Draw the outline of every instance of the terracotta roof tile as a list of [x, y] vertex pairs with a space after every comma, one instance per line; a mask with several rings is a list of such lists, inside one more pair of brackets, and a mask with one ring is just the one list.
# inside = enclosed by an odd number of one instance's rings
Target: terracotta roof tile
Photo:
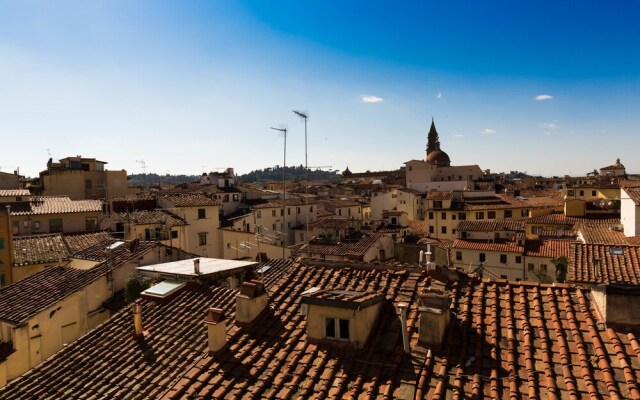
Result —
[[358, 241], [352, 242], [343, 241], [338, 243], [324, 242], [320, 240], [309, 242], [309, 250], [306, 243], [301, 243], [290, 247], [293, 255], [304, 254], [309, 253], [317, 255], [329, 255], [349, 257], [362, 257], [383, 235], [379, 233], [375, 233], [371, 234], [364, 234]]
[[98, 200], [72, 200], [68, 197], [60, 196], [62, 197], [33, 197], [31, 201], [27, 202], [22, 202], [22, 204], [12, 203], [11, 215], [30, 215], [53, 214], [88, 212], [98, 212], [102, 211], [102, 201]]
[[121, 221], [126, 221], [129, 223], [137, 225], [160, 224], [166, 225], [168, 227], [188, 225], [185, 220], [178, 216], [165, 210], [153, 210], [151, 211], [144, 211], [122, 212], [117, 214]]
[[640, 187], [635, 187], [633, 188], [625, 188], [624, 190], [629, 197], [636, 205], [640, 205]]
[[58, 234], [44, 235], [16, 237], [13, 240], [14, 266], [23, 266], [37, 264], [52, 263], [56, 263], [59, 258], [64, 261], [68, 261], [71, 256], [63, 240], [62, 235]]
[[569, 217], [562, 213], [551, 213], [549, 214], [541, 215], [530, 218], [526, 220], [526, 224], [539, 224], [573, 226], [579, 223], [589, 223], [612, 224], [620, 224], [620, 219], [618, 215], [606, 214], [595, 214], [591, 216], [583, 217]]
[[606, 224], [578, 223], [576, 229], [581, 237], [586, 243], [613, 244], [627, 244], [627, 240], [622, 230], [614, 230], [611, 226]]
[[465, 249], [485, 251], [505, 252], [522, 253], [524, 252], [524, 247], [522, 244], [518, 244], [518, 238], [520, 243], [524, 242], [524, 235], [521, 233], [515, 235], [513, 239], [494, 239], [490, 241], [484, 240], [456, 239], [452, 245], [452, 249]]
[[[272, 208], [282, 208], [285, 203], [282, 199], [272, 199], [264, 203], [255, 205], [251, 208], [257, 209]], [[305, 200], [301, 198], [286, 198], [286, 207], [292, 206], [313, 205], [317, 202], [313, 199], [309, 199], [307, 204]], [[334, 214], [329, 212], [329, 215], [334, 215]]]
[[428, 200], [451, 200], [453, 196], [451, 191], [431, 191], [427, 193], [426, 198]]
[[210, 206], [218, 206], [221, 204], [214, 199], [203, 193], [187, 193], [183, 194], [164, 194], [159, 196], [175, 207], [187, 207]]
[[[234, 322], [235, 292], [219, 287], [192, 283], [169, 303], [163, 304], [143, 300], [143, 326], [149, 332], [140, 340], [132, 340], [131, 310], [125, 309], [93, 331], [70, 344], [47, 360], [0, 390], [1, 398], [67, 398], [79, 393], [88, 398], [174, 399], [187, 398], [349, 398], [386, 399], [399, 398], [436, 399], [463, 398], [574, 398], [639, 398], [638, 380], [640, 365], [636, 360], [640, 345], [636, 330], [627, 333], [598, 327], [596, 312], [586, 291], [565, 285], [478, 281], [464, 278], [450, 286], [452, 320], [442, 348], [426, 349], [418, 346], [418, 295], [431, 279], [424, 273], [408, 273], [372, 268], [355, 268], [341, 263], [324, 267], [305, 261], [288, 269], [288, 273], [268, 286], [270, 307], [251, 328], [238, 327]], [[386, 300], [370, 341], [363, 350], [313, 343], [307, 340], [305, 316], [299, 312], [303, 292], [312, 287], [331, 289], [337, 285], [352, 291], [384, 293]], [[208, 353], [206, 328], [203, 322], [206, 311], [213, 307], [222, 309], [227, 320], [227, 349], [214, 354]], [[405, 300], [410, 303], [407, 322], [412, 354], [403, 353], [399, 321], [392, 304]]]
[[25, 189], [0, 189], [0, 197], [11, 197], [26, 196], [30, 196], [30, 194], [29, 190]]
[[525, 226], [523, 221], [503, 220], [505, 221], [479, 220], [474, 221], [470, 220], [463, 220], [458, 223], [457, 231], [477, 231], [481, 232], [500, 231], [514, 231], [516, 232], [525, 230]]
[[524, 255], [528, 257], [535, 257], [554, 258], [562, 256], [569, 257], [571, 244], [576, 243], [575, 241], [563, 240], [526, 240], [525, 247], [525, 251]]
[[640, 246], [616, 245], [594, 244], [576, 244], [571, 246], [568, 273], [568, 281], [593, 284], [600, 283], [622, 283], [640, 285]]

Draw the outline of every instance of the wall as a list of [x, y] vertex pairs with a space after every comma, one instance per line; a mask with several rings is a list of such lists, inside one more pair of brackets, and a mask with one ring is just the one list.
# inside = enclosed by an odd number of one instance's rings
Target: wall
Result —
[[357, 348], [362, 348], [366, 342], [377, 319], [382, 303], [378, 303], [359, 311], [357, 310], [317, 305], [307, 305], [307, 335], [312, 338], [319, 339], [325, 339], [325, 319], [330, 318], [349, 319], [350, 342]]
[[[128, 187], [127, 175], [126, 171], [89, 171], [69, 169], [50, 169], [46, 175], [41, 175], [41, 179], [44, 187], [43, 195], [67, 195], [73, 200], [124, 196], [132, 192]], [[86, 188], [86, 181], [91, 180], [91, 188]]]
[[[477, 268], [480, 263], [479, 253], [484, 253], [486, 258], [484, 265], [485, 268], [498, 277], [504, 276], [510, 280], [520, 280], [524, 279], [523, 266], [523, 258], [522, 253], [502, 252], [481, 250], [460, 249], [452, 248], [452, 261], [454, 268], [463, 268], [465, 271], [470, 272]], [[500, 263], [500, 255], [507, 254], [507, 264]], [[456, 254], [458, 251], [462, 253], [462, 260], [456, 260]], [[516, 263], [515, 256], [521, 256], [521, 263]]]
[[11, 218], [4, 210], [0, 209], [0, 279], [4, 280], [4, 284], [7, 285], [12, 282], [12, 272], [11, 267], [13, 264], [13, 241], [11, 231]]
[[629, 196], [624, 189], [621, 189], [621, 215], [620, 213], [621, 222], [624, 227], [624, 234], [628, 237], [635, 236], [640, 234], [640, 206], [637, 206], [633, 200]]
[[[255, 233], [246, 232], [227, 229], [219, 229], [222, 242], [222, 258], [229, 259], [248, 258], [252, 260], [256, 260], [258, 253], [258, 247], [256, 244], [256, 237]], [[282, 247], [260, 242], [259, 246], [262, 253], [266, 253], [268, 259], [282, 259]], [[290, 249], [285, 248], [285, 258], [290, 257], [291, 253]], [[245, 247], [239, 245], [244, 242], [252, 244]]]
[[[104, 217], [102, 211], [91, 211], [89, 212], [66, 213], [60, 214], [15, 215], [11, 216], [14, 236], [34, 235], [39, 234], [50, 233], [49, 222], [52, 219], [61, 219], [63, 232], [68, 233], [86, 231], [87, 225], [87, 218], [96, 218], [96, 229], [100, 227], [100, 223]], [[36, 229], [37, 223], [39, 223], [39, 227]], [[17, 233], [16, 230], [16, 222], [17, 224]]]

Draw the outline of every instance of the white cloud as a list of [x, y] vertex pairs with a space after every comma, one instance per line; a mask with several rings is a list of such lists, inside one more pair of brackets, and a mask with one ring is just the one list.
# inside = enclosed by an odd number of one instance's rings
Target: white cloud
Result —
[[442, 92], [438, 92], [436, 96], [438, 99], [441, 99], [443, 95], [442, 96]]
[[462, 134], [456, 134], [453, 136], [460, 138], [464, 137], [464, 135]]
[[496, 133], [496, 129], [486, 128], [480, 132], [486, 135], [492, 135]]
[[551, 136], [551, 132], [545, 132], [547, 131], [543, 132], [544, 135]]
[[550, 122], [546, 122], [539, 125], [540, 128], [545, 129], [557, 129], [558, 127], [557, 123], [556, 121], [552, 121]]
[[365, 103], [380, 103], [384, 101], [384, 99], [383, 98], [371, 95], [361, 95], [361, 101]]
[[544, 101], [553, 99], [553, 96], [548, 94], [542, 94], [535, 96], [535, 100], [540, 101]]

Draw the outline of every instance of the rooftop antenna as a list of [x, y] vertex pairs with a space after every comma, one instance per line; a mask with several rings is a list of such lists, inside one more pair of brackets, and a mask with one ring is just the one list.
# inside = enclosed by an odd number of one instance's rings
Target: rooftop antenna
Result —
[[[284, 230], [286, 226], [286, 214], [287, 216], [286, 209], [286, 149], [287, 131], [287, 127], [277, 128], [271, 127], [270, 129], [282, 132], [284, 133], [284, 139], [283, 174], [283, 218], [282, 229]], [[282, 236], [282, 259], [285, 260], [285, 243], [286, 237]]]
[[308, 158], [307, 135], [307, 128], [308, 112], [305, 112], [297, 110], [292, 110], [295, 114], [304, 119], [305, 135], [305, 194], [304, 203], [307, 210], [306, 215], [306, 222], [305, 226], [306, 230], [306, 242], [308, 253], [308, 257], [311, 257], [309, 246], [309, 208], [307, 207], [308, 199], [308, 188], [309, 184], [308, 175]]

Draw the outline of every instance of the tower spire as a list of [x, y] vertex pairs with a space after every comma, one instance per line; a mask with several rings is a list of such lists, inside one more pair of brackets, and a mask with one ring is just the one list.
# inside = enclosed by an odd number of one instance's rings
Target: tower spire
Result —
[[440, 145], [438, 133], [435, 126], [434, 118], [432, 116], [432, 121], [428, 135], [427, 152], [427, 156], [432, 152], [436, 150], [440, 150]]

